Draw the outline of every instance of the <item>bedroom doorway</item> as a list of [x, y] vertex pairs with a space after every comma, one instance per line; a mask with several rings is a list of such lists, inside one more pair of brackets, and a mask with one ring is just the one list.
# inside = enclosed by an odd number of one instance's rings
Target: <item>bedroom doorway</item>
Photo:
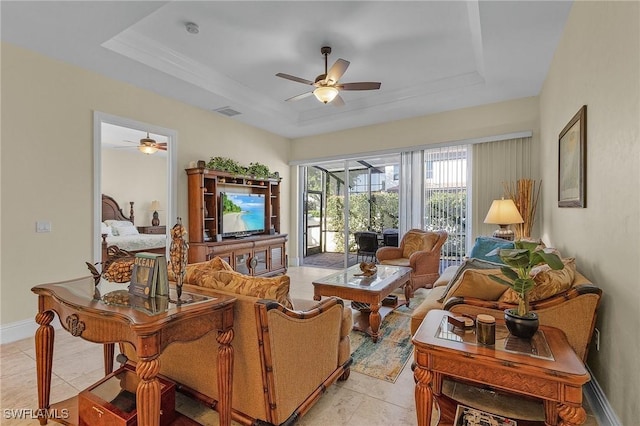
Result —
[[[94, 262], [100, 262], [102, 258], [102, 194], [107, 195], [116, 201], [126, 218], [130, 218], [130, 212], [134, 211], [133, 224], [140, 233], [161, 233], [167, 235], [175, 219], [177, 212], [177, 131], [125, 118], [94, 111]], [[156, 141], [151, 150], [145, 150], [139, 147], [145, 144], [147, 138]], [[165, 238], [163, 242], [168, 249]]]

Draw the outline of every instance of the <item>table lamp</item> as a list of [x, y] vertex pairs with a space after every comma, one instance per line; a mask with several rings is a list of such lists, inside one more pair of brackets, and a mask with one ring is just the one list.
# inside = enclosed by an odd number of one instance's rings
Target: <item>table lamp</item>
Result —
[[151, 202], [151, 207], [149, 209], [153, 211], [152, 222], [152, 226], [159, 226], [160, 224], [158, 212], [159, 209], [160, 211], [160, 205], [159, 201], [155, 200]]
[[502, 198], [501, 200], [494, 200], [491, 205], [484, 222], [488, 224], [496, 224], [500, 226], [493, 234], [494, 237], [500, 238], [511, 241], [514, 240], [514, 232], [509, 227], [510, 224], [515, 224], [524, 222], [515, 204], [512, 199], [506, 199]]

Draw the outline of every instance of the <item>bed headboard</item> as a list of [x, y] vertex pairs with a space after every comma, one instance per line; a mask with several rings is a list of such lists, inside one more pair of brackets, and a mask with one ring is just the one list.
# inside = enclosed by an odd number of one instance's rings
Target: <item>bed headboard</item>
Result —
[[126, 217], [119, 206], [117, 202], [111, 197], [102, 193], [102, 221], [109, 220], [125, 220], [129, 221], [134, 225], [134, 212], [133, 208], [134, 202], [130, 202], [130, 217]]

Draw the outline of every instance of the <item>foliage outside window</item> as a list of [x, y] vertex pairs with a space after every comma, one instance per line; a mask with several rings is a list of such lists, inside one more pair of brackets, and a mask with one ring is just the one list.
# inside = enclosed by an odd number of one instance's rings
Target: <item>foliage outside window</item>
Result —
[[[398, 193], [384, 192], [372, 194], [371, 201], [367, 193], [351, 194], [349, 200], [349, 227], [352, 233], [357, 231], [368, 230], [381, 233], [386, 228], [398, 228], [398, 214], [399, 202]], [[332, 195], [327, 197], [327, 207], [326, 211], [328, 231], [335, 233], [334, 237], [337, 247], [344, 248], [344, 231], [345, 227], [343, 211], [344, 205], [344, 195]], [[349, 238], [349, 251], [355, 251], [356, 247], [353, 238]]]
[[466, 190], [461, 190], [452, 192], [444, 191], [431, 193], [429, 198], [426, 200], [425, 217], [426, 229], [431, 231], [444, 230], [448, 233], [448, 237], [443, 247], [442, 255], [449, 256], [464, 256], [466, 249], [465, 243], [466, 237], [466, 213], [467, 197]]

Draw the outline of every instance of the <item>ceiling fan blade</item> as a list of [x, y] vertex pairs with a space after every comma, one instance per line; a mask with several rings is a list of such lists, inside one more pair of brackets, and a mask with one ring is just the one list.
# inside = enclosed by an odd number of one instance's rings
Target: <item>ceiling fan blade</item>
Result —
[[293, 81], [309, 85], [313, 85], [314, 84], [312, 81], [298, 77], [283, 73], [277, 73], [276, 76]]
[[285, 100], [285, 102], [292, 101], [296, 101], [307, 97], [312, 95], [314, 93], [312, 92], [306, 92], [289, 98]]
[[338, 94], [331, 102], [332, 105], [338, 107], [346, 105], [342, 97]]
[[166, 147], [167, 145], [167, 143], [156, 143], [157, 147], [158, 146]]
[[353, 83], [346, 83], [335, 86], [342, 90], [378, 90], [381, 86], [381, 82], [357, 82]]
[[338, 81], [346, 71], [350, 63], [350, 62], [340, 58], [337, 60], [327, 72], [325, 80], [328, 84], [334, 84], [338, 82]]

